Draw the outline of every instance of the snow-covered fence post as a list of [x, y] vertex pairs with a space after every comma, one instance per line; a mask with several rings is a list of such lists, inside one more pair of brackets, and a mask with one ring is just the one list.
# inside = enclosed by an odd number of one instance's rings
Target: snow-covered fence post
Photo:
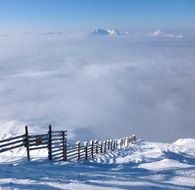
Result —
[[77, 150], [77, 160], [80, 160], [80, 141], [78, 141], [76, 142]]
[[63, 161], [66, 161], [67, 159], [67, 142], [65, 140], [65, 133], [66, 132], [62, 131], [62, 139], [63, 143], [62, 141], [63, 147]]
[[120, 148], [120, 139], [118, 140], [117, 138], [115, 141], [115, 149]]
[[124, 146], [127, 147], [127, 137], [125, 137], [124, 140]]
[[25, 143], [27, 154], [27, 159], [30, 160], [30, 156], [29, 143], [28, 130], [28, 126], [25, 126]]
[[113, 140], [110, 140], [110, 149], [112, 152], [113, 148]]
[[106, 153], [106, 148], [108, 147], [106, 147], [107, 145], [107, 141], [103, 141], [104, 147], [104, 153]]
[[125, 138], [123, 136], [122, 141], [122, 145], [124, 148], [125, 144]]
[[116, 140], [113, 140], [113, 150], [115, 150], [116, 146]]
[[130, 144], [130, 140], [128, 136], [127, 138], [127, 144], [128, 148]]
[[116, 149], [119, 148], [120, 148], [120, 140], [116, 140]]
[[122, 146], [122, 139], [117, 140], [119, 141], [119, 148], [123, 147]]
[[[117, 149], [118, 148], [118, 140], [117, 139], [115, 140], [115, 149]], [[120, 142], [120, 140], [119, 141]], [[120, 148], [120, 147], [119, 147]]]
[[129, 136], [129, 145], [131, 142], [131, 136]]
[[100, 146], [100, 153], [103, 153], [103, 146], [102, 141], [99, 142]]
[[98, 141], [96, 140], [94, 141], [95, 147], [95, 153], [98, 154]]
[[113, 146], [112, 148], [113, 144], [112, 145], [113, 141], [111, 138], [110, 143], [110, 148], [111, 152], [112, 150]]
[[91, 157], [94, 158], [94, 141], [92, 140], [90, 141], [91, 149]]
[[129, 137], [127, 137], [126, 141], [127, 139], [127, 147], [129, 147]]
[[124, 137], [124, 145], [122, 146], [126, 147], [126, 137]]
[[88, 158], [88, 143], [86, 142], [84, 142], [85, 155], [85, 160], [89, 159]]
[[124, 136], [122, 139], [122, 147], [124, 147]]
[[67, 132], [66, 130], [65, 142], [65, 146], [63, 147], [65, 147], [64, 152], [65, 150], [65, 161], [67, 161]]
[[110, 149], [110, 140], [107, 140], [108, 148], [109, 151]]
[[136, 135], [132, 135], [134, 136], [134, 141], [136, 141]]
[[110, 149], [112, 152], [113, 148], [113, 140], [111, 138], [110, 143]]
[[48, 138], [48, 156], [49, 160], [52, 160], [52, 127], [53, 126], [49, 125]]
[[123, 146], [123, 137], [121, 140], [121, 149]]

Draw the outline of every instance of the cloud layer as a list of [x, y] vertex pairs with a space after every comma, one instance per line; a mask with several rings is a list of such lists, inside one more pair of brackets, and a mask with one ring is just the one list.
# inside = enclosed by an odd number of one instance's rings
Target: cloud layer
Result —
[[169, 32], [160, 30], [157, 30], [153, 32], [152, 31], [151, 36], [158, 37], [174, 38], [182, 39], [183, 37], [183, 35], [182, 34], [174, 33]]
[[50, 122], [57, 128], [62, 128], [67, 129], [78, 135], [79, 128], [96, 137], [116, 137], [134, 133], [147, 140], [168, 141], [173, 141], [178, 138], [183, 137], [195, 137], [194, 117], [195, 111], [195, 103], [194, 99], [195, 89], [195, 55], [194, 57], [195, 43], [191, 39], [179, 41], [173, 37], [168, 41], [164, 40], [152, 39], [148, 37], [134, 38], [127, 36], [123, 38], [100, 38], [78, 37], [67, 38], [62, 35], [52, 35], [36, 36], [31, 35], [27, 36], [0, 38], [0, 105], [1, 109], [0, 116], [0, 120], [5, 121], [10, 121], [15, 120], [33, 125], [46, 126]]

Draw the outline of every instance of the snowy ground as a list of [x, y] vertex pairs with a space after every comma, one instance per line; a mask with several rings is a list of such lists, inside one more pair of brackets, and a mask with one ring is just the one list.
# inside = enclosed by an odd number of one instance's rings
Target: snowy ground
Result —
[[181, 139], [172, 144], [154, 143], [141, 141], [126, 149], [120, 150], [97, 157], [95, 160], [76, 162], [53, 163], [41, 158], [30, 162], [26, 161], [26, 158], [15, 158], [6, 162], [1, 159], [0, 168], [0, 189], [53, 189], [57, 190], [64, 189], [99, 189], [149, 189], [195, 189], [195, 139]]

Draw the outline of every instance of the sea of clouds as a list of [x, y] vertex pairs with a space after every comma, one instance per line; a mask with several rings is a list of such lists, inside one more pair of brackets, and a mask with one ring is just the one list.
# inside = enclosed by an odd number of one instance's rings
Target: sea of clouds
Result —
[[195, 97], [195, 38], [181, 33], [170, 35], [160, 32], [155, 32], [144, 35], [131, 34], [124, 36], [91, 37], [86, 35], [77, 35], [59, 33], [37, 33], [9, 34], [0, 34], [0, 121], [4, 123], [0, 128], [2, 132], [6, 127], [6, 122], [22, 123], [43, 128], [47, 127], [50, 122], [55, 128], [66, 129], [77, 139], [104, 138], [112, 138], [134, 134], [146, 140], [165, 141], [173, 141], [182, 137], [195, 137]]

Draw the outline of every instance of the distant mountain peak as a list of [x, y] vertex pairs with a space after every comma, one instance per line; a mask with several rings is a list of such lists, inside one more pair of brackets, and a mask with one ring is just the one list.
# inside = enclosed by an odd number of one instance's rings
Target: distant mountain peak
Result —
[[117, 30], [111, 29], [97, 29], [91, 33], [90, 36], [111, 36], [122, 35], [126, 35], [129, 33], [127, 32], [121, 32]]

